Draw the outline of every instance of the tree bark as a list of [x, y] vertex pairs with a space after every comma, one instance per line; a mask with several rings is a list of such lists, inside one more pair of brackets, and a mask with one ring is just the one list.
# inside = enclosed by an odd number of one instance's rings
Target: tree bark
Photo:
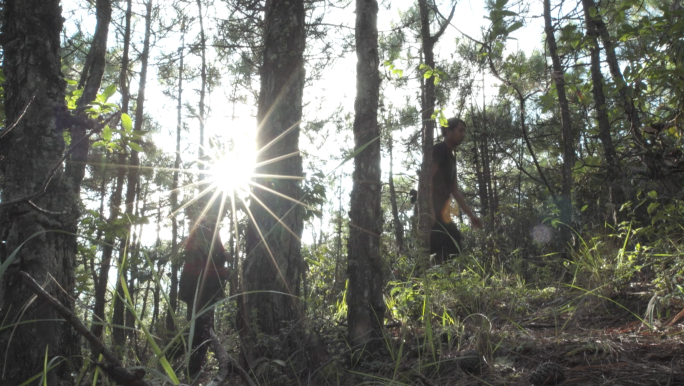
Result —
[[489, 209], [489, 196], [487, 192], [487, 186], [482, 165], [481, 164], [481, 148], [479, 142], [479, 137], [478, 133], [473, 133], [473, 151], [474, 165], [476, 173], [476, 177], [478, 186], [478, 194], [480, 198], [480, 202], [481, 208], [483, 213], [488, 213]]
[[553, 74], [552, 76], [555, 84], [561, 111], [563, 150], [562, 181], [561, 189], [560, 220], [562, 223], [560, 230], [560, 241], [562, 245], [567, 245], [570, 241], [572, 234], [571, 228], [572, 210], [572, 192], [573, 188], [572, 173], [572, 169], [574, 165], [575, 157], [574, 153], [575, 147], [568, 101], [566, 95], [564, 73], [557, 51], [557, 46], [552, 23], [550, 5], [550, 0], [544, 0], [544, 15], [546, 39], [552, 62]]
[[390, 159], [389, 182], [389, 188], [391, 207], [395, 231], [395, 237], [397, 245], [397, 250], [400, 255], [404, 250], [404, 230], [403, 223], [399, 220], [398, 207], [396, 193], [393, 177], [393, 140], [390, 134], [388, 143], [388, 147]]
[[[200, 27], [200, 33], [201, 67], [200, 71], [201, 79], [201, 84], [199, 106], [199, 136], [200, 134], [199, 143], [198, 158], [200, 161], [198, 164], [199, 169], [202, 170], [205, 168], [204, 150], [205, 144], [204, 134], [205, 128], [205, 98], [207, 81], [206, 68], [206, 42], [202, 11], [201, 0], [197, 0], [198, 11]], [[205, 177], [204, 173], [199, 173], [199, 180], [202, 181]]]
[[[428, 79], [423, 82], [421, 101], [421, 109], [423, 140], [423, 157], [419, 174], [419, 179], [417, 203], [418, 227], [420, 240], [426, 249], [429, 244], [429, 235], [434, 219], [434, 215], [430, 208], [432, 197], [431, 175], [433, 146], [435, 138], [435, 120], [431, 117], [435, 111], [436, 101], [434, 79]], [[441, 26], [439, 31], [432, 36], [430, 30], [430, 13], [428, 7], [427, 0], [418, 0], [421, 28], [421, 36], [422, 48], [425, 64], [431, 68], [435, 69], [434, 46], [441, 36], [453, 17], [455, 4], [449, 17]]]
[[[148, 0], [146, 5], [145, 28], [145, 34], [141, 59], [141, 68], [135, 114], [134, 125], [134, 132], [141, 132], [144, 119], [144, 110], [145, 92], [151, 29], [152, 5], [152, 0]], [[127, 187], [125, 201], [125, 215], [130, 218], [133, 214], [136, 197], [137, 188], [139, 181], [139, 152], [131, 148], [127, 172]], [[125, 326], [124, 312], [125, 308], [123, 303], [127, 300], [124, 297], [123, 284], [121, 280], [117, 280], [116, 294], [117, 298], [115, 304], [113, 318], [114, 329], [112, 335], [116, 346], [123, 346], [125, 343], [125, 330], [115, 326]], [[129, 225], [126, 239], [122, 241], [122, 247], [119, 254], [119, 265], [120, 269], [119, 276], [123, 280], [128, 279], [127, 269], [128, 259], [125, 258], [125, 254], [130, 252], [132, 246], [131, 239], [133, 235], [133, 225]]]
[[[105, 235], [105, 240], [102, 253], [102, 258], [98, 282], [98, 286], [95, 290], [95, 302], [93, 314], [93, 322], [91, 326], [91, 330], [95, 336], [100, 337], [102, 333], [103, 329], [106, 299], [106, 295], [113, 251], [116, 238], [113, 231]], [[130, 99], [127, 77], [129, 58], [131, 28], [132, 6], [132, 0], [128, 0], [125, 18], [125, 25], [122, 60], [119, 81], [120, 83], [119, 90], [122, 96], [121, 107], [121, 113], [127, 113]], [[123, 188], [126, 171], [125, 167], [118, 166], [117, 169], [117, 176], [115, 186], [110, 199], [110, 215], [108, 219], [108, 223], [113, 223], [118, 219], [121, 209], [121, 205]], [[126, 165], [126, 156], [124, 152], [119, 152], [117, 159], [118, 165]]]
[[354, 157], [353, 185], [350, 204], [350, 233], [348, 243], [348, 274], [349, 280], [347, 297], [348, 311], [348, 337], [350, 345], [354, 347], [368, 343], [360, 348], [375, 351], [382, 347], [383, 325], [385, 309], [382, 292], [383, 288], [382, 265], [380, 250], [382, 227], [382, 214], [380, 206], [381, 188], [381, 175], [380, 130], [377, 120], [380, 81], [379, 70], [377, 19], [378, 5], [376, 0], [356, 0], [356, 24], [355, 31], [357, 62], [357, 93], [355, 103], [354, 138], [356, 152], [360, 147], [367, 146]]
[[[252, 193], [252, 198], [248, 211], [250, 218], [246, 238], [246, 257], [243, 264], [242, 296], [238, 297], [238, 312], [237, 323], [241, 338], [243, 355], [250, 366], [259, 355], [255, 344], [257, 331], [269, 335], [277, 335], [284, 322], [297, 320], [302, 317], [301, 306], [295, 297], [300, 295], [300, 283], [303, 266], [300, 238], [303, 230], [303, 209], [291, 200], [299, 200], [301, 196], [300, 182], [296, 180], [275, 178], [257, 178]], [[258, 150], [257, 163], [298, 152], [299, 148], [299, 125], [302, 115], [302, 99], [305, 76], [303, 57], [305, 46], [305, 11], [303, 0], [273, 0], [266, 3], [264, 19], [264, 40], [263, 60], [260, 70], [261, 82], [257, 115], [258, 129], [256, 141]], [[256, 173], [302, 177], [302, 159], [298, 154], [257, 168]]]
[[[112, 9], [110, 0], [96, 0], [96, 14], [97, 22], [95, 31], [78, 87], [83, 89], [83, 93], [77, 103], [78, 113], [82, 114], [88, 104], [95, 99], [100, 88], [105, 69], [106, 61], [108, 32], [111, 19]], [[66, 174], [78, 193], [85, 174], [85, 170], [90, 146], [90, 140], [82, 140], [86, 133], [85, 127], [73, 127], [71, 133], [71, 139], [76, 149], [72, 152], [66, 167]]]
[[594, 19], [591, 15], [590, 10], [593, 0], [582, 0], [585, 17], [586, 33], [589, 43], [589, 47], [591, 63], [592, 90], [599, 129], [599, 137], [604, 151], [604, 155], [608, 169], [608, 180], [615, 180], [619, 173], [619, 168], [616, 153], [612, 141], [609, 118], [608, 119], [606, 99], [603, 90], [604, 80], [601, 68], [600, 50], [598, 44], [598, 33]]
[[[53, 321], [62, 318], [53, 308], [46, 306], [43, 300], [32, 300], [32, 294], [21, 280], [21, 271], [25, 271], [46, 287], [46, 291], [62, 305], [73, 312], [73, 302], [76, 241], [73, 235], [52, 231], [74, 232], [78, 216], [78, 194], [64, 176], [60, 161], [65, 149], [61, 131], [57, 128], [55, 110], [64, 106], [65, 82], [61, 73], [60, 40], [63, 22], [59, 0], [5, 0], [3, 4], [2, 37], [3, 57], [6, 124], [0, 144], [4, 157], [0, 165], [0, 171], [3, 175], [1, 201], [5, 203], [31, 195], [49, 179], [45, 193], [31, 201], [0, 207], [0, 238], [3, 242], [0, 252], [0, 259], [5, 263], [13, 252], [18, 252], [1, 278], [0, 301], [0, 318], [4, 325], [17, 324], [0, 332], [0, 385], [17, 385], [42, 372], [47, 355], [50, 360], [57, 357], [66, 358], [56, 368], [47, 373], [47, 385], [70, 385], [74, 382], [68, 362], [80, 354], [79, 339], [69, 324]], [[37, 385], [38, 379], [30, 384]]]
[[178, 253], [179, 249], [178, 240], [178, 222], [177, 217], [178, 203], [179, 171], [181, 163], [181, 146], [182, 112], [183, 79], [184, 71], [184, 42], [186, 25], [182, 20], [181, 33], [181, 44], [179, 48], [180, 56], [178, 82], [177, 107], [176, 146], [172, 187], [170, 201], [171, 201], [172, 225], [172, 238], [171, 243], [172, 247], [171, 258], [171, 265], [170, 292], [169, 296], [170, 306], [170, 310], [167, 314], [166, 321], [166, 327], [169, 332], [175, 331], [174, 317], [170, 314], [175, 312], [177, 308], [178, 294], [178, 270], [180, 263]]
[[[616, 85], [627, 121], [630, 125], [630, 130], [634, 138], [639, 145], [645, 146], [646, 144], [640, 131], [641, 125], [640, 115], [629, 95], [628, 90], [629, 89], [624, 80], [615, 51], [615, 45], [605, 24], [600, 14], [593, 18], [597, 32], [601, 38], [604, 48], [606, 56], [606, 61], [613, 81]], [[598, 8], [594, 0], [581, 0], [585, 8], [595, 7], [598, 13]]]

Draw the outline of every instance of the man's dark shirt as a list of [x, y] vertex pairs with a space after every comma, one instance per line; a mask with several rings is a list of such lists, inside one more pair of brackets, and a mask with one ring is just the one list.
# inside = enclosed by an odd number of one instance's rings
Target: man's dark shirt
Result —
[[447, 223], [451, 222], [450, 213], [451, 194], [452, 188], [455, 178], [455, 157], [451, 149], [447, 146], [445, 142], [439, 142], [433, 146], [433, 163], [438, 165], [438, 170], [434, 177], [432, 182], [433, 190], [432, 194], [435, 219], [442, 222]]

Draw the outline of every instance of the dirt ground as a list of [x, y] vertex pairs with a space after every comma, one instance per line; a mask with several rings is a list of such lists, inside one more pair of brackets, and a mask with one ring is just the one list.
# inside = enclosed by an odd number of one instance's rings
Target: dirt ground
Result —
[[[537, 311], [518, 320], [503, 317], [489, 317], [487, 323], [479, 323], [474, 316], [461, 330], [448, 333], [436, 327], [432, 333], [432, 339], [428, 339], [426, 331], [417, 331], [409, 337], [401, 326], [394, 326], [388, 329], [392, 342], [392, 353], [387, 353], [352, 368], [344, 354], [344, 344], [338, 340], [329, 346], [334, 356], [336, 348], [341, 350], [336, 362], [333, 355], [325, 368], [313, 370], [314, 376], [297, 380], [299, 385], [420, 385], [428, 386], [471, 385], [631, 385], [684, 385], [684, 312], [680, 309], [661, 310], [662, 319], [653, 321], [650, 326], [637, 318], [643, 317], [648, 300], [623, 299], [585, 304], [580, 312], [559, 313], [557, 305], [536, 308]], [[556, 363], [561, 368], [560, 383], [553, 376], [538, 370], [543, 363]], [[469, 369], [463, 361], [464, 356], [472, 355], [473, 350], [477, 351], [480, 361], [476, 369]], [[231, 376], [228, 385], [242, 385], [238, 377]], [[259, 385], [282, 384], [283, 381], [272, 383], [262, 377]]]

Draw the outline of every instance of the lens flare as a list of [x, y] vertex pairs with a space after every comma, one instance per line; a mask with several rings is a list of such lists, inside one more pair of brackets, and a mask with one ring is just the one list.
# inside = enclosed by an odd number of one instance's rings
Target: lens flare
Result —
[[249, 185], [253, 177], [254, 165], [255, 165], [253, 157], [243, 156], [234, 152], [229, 152], [217, 158], [210, 167], [208, 175], [208, 182], [213, 186], [217, 187], [220, 191], [230, 195], [234, 194], [243, 197], [247, 195], [249, 190]]

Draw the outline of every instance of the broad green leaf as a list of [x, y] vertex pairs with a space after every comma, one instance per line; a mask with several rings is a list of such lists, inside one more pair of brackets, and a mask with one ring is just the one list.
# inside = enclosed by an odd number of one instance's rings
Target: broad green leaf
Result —
[[102, 94], [104, 99], [103, 102], [105, 102], [117, 91], [117, 87], [116, 83], [114, 83], [106, 88], [103, 92]]
[[589, 8], [589, 13], [592, 18], [595, 17], [598, 13], [597, 8], [593, 6]]
[[424, 73], [424, 78], [429, 79], [433, 74], [433, 70], [429, 70]]
[[508, 29], [508, 31], [507, 31], [509, 34], [519, 29], [523, 26], [523, 22], [518, 21], [518, 22], [513, 23]]
[[107, 125], [102, 131], [102, 138], [106, 141], [110, 141], [112, 137], [112, 133], [111, 128]]
[[123, 127], [126, 132], [131, 132], [133, 129], [132, 121], [131, 117], [128, 114], [124, 113], [121, 116], [121, 122]]
[[649, 215], [653, 213], [659, 206], [660, 204], [656, 202], [653, 202], [648, 206], [647, 211]]
[[652, 199], [657, 199], [658, 197], [658, 193], [654, 190], [653, 190], [648, 193], [648, 197]]
[[138, 144], [134, 142], [129, 142], [129, 147], [135, 151], [140, 152], [144, 152], [143, 148]]

